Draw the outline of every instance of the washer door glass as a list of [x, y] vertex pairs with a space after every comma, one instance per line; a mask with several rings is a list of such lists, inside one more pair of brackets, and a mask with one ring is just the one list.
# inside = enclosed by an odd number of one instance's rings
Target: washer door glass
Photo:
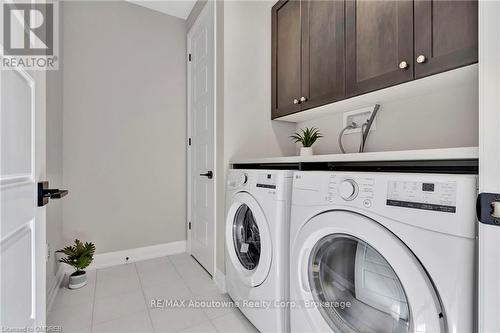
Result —
[[343, 234], [331, 234], [318, 241], [314, 247], [309, 258], [308, 275], [312, 293], [318, 309], [333, 331], [338, 332], [410, 332], [410, 311], [406, 295], [402, 285], [390, 264], [372, 247], [358, 238]]
[[236, 254], [243, 267], [248, 270], [253, 270], [258, 266], [261, 253], [260, 235], [258, 227], [253, 214], [250, 208], [246, 204], [242, 204], [236, 212], [233, 224], [233, 242]]

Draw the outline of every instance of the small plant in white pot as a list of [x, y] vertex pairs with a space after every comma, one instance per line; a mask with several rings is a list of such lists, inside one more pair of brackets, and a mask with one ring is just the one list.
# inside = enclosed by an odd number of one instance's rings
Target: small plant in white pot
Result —
[[62, 249], [57, 251], [57, 253], [63, 253], [67, 256], [60, 259], [59, 262], [65, 263], [73, 267], [76, 270], [69, 277], [69, 289], [77, 289], [82, 287], [87, 284], [87, 277], [85, 269], [92, 263], [95, 250], [95, 245], [89, 242], [83, 243], [79, 240], [75, 239], [74, 245], [69, 245]]
[[289, 137], [296, 143], [301, 143], [302, 145], [300, 152], [300, 156], [313, 156], [313, 151], [312, 146], [319, 138], [323, 137], [317, 128], [313, 127], [309, 128], [301, 129], [301, 133], [296, 133]]

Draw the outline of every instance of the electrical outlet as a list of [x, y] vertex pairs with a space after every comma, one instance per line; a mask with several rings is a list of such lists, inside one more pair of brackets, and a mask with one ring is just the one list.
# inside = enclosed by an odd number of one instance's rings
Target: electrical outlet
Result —
[[[361, 131], [361, 126], [367, 122], [372, 114], [375, 107], [371, 106], [351, 111], [344, 112], [343, 117], [343, 128], [351, 124], [355, 123], [356, 128], [352, 129], [349, 129], [344, 132], [345, 134], [360, 133]], [[371, 126], [370, 131], [376, 130], [376, 119], [374, 119]]]

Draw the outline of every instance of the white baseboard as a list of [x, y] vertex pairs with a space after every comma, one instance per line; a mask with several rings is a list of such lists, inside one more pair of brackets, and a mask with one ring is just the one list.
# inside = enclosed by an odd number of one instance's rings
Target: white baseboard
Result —
[[50, 312], [51, 309], [54, 301], [60, 288], [65, 276], [66, 272], [64, 265], [60, 264], [58, 269], [54, 280], [48, 291], [46, 299], [46, 313]]
[[[186, 252], [186, 242], [184, 239], [183, 241], [179, 241], [145, 247], [97, 254], [94, 257], [93, 263], [86, 270], [93, 270], [127, 263], [156, 258], [164, 256], [182, 253]], [[126, 260], [127, 256], [130, 260]]]
[[216, 270], [213, 279], [218, 288], [221, 292], [225, 293], [227, 292], [226, 288], [225, 275], [223, 272], [216, 268]]

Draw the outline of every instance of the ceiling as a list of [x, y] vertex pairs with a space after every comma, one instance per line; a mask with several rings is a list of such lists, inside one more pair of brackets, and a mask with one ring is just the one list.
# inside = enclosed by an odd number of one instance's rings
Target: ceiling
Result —
[[179, 1], [161, 0], [128, 0], [128, 1], [137, 5], [141, 6], [164, 13], [170, 15], [185, 19], [188, 17], [193, 7], [197, 0], [183, 0]]

